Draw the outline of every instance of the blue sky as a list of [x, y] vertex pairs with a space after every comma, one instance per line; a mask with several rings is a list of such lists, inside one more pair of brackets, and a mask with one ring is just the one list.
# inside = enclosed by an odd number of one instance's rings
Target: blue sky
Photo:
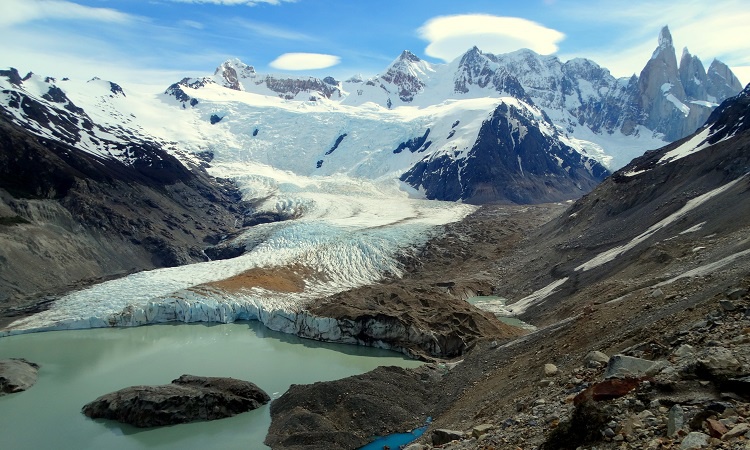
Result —
[[616, 77], [640, 72], [656, 46], [660, 27], [669, 25], [679, 57], [685, 45], [708, 65], [715, 56], [730, 65], [743, 83], [750, 82], [750, 11], [742, 0], [627, 1], [593, 0], [382, 0], [378, 1], [346, 0], [0, 0], [0, 31], [5, 39], [0, 51], [0, 66], [11, 66], [45, 75], [87, 78], [97, 76], [121, 83], [167, 84], [186, 76], [207, 75], [224, 60], [236, 56], [261, 72], [288, 73], [343, 78], [359, 73], [370, 76], [380, 72], [406, 48], [430, 62], [448, 62], [474, 45], [486, 52], [501, 53], [525, 47], [566, 60], [575, 57], [587, 57], [610, 69]]

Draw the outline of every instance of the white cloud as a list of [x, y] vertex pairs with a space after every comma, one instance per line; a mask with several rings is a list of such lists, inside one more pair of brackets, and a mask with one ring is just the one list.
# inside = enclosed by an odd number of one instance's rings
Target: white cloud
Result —
[[314, 53], [287, 53], [280, 56], [270, 63], [271, 67], [282, 70], [307, 70], [328, 68], [339, 64], [340, 60], [338, 56]]
[[[649, 0], [634, 0], [624, 3], [619, 3], [615, 9], [608, 0], [601, 0], [595, 3], [587, 3], [579, 8], [569, 7], [562, 11], [572, 20], [586, 23], [592, 21], [601, 24], [611, 24], [613, 35], [617, 33], [618, 37], [609, 41], [608, 46], [600, 46], [595, 42], [588, 48], [578, 49], [576, 56], [587, 57], [610, 69], [614, 76], [624, 76], [640, 72], [657, 46], [657, 36], [663, 26], [668, 24], [679, 59], [683, 47], [687, 47], [692, 54], [699, 56], [706, 66], [716, 57], [731, 67], [750, 66], [750, 55], [747, 44], [747, 25], [750, 21], [750, 12], [744, 0], [683, 0], [679, 2], [663, 2], [655, 3]], [[738, 77], [743, 81], [749, 77]]]
[[312, 41], [316, 39], [306, 34], [282, 28], [267, 24], [240, 18], [232, 18], [232, 23], [256, 34], [267, 37], [287, 40], [300, 41]]
[[183, 20], [179, 21], [179, 24], [184, 26], [187, 27], [195, 29], [200, 30], [204, 29], [205, 27], [202, 23], [195, 21], [185, 19], [187, 20]]
[[210, 4], [234, 6], [235, 5], [240, 5], [255, 6], [259, 4], [264, 4], [279, 5], [283, 3], [293, 3], [298, 0], [171, 0], [169, 1], [180, 3]]
[[730, 67], [733, 72], [737, 77], [744, 87], [745, 86], [750, 83], [750, 66], [734, 66]]
[[123, 23], [131, 21], [134, 17], [113, 9], [89, 7], [67, 1], [57, 0], [1, 0], [0, 5], [0, 27], [12, 26], [34, 21], [55, 19], [66, 20], [84, 20], [106, 22]]
[[557, 44], [566, 36], [560, 32], [543, 26], [535, 22], [520, 18], [495, 16], [480, 14], [469, 14], [437, 17], [426, 22], [418, 31], [420, 37], [429, 42], [425, 50], [427, 55], [447, 61], [451, 61], [474, 46], [491, 53], [505, 53], [517, 50], [521, 48], [528, 48], [540, 54], [551, 54], [558, 50]]

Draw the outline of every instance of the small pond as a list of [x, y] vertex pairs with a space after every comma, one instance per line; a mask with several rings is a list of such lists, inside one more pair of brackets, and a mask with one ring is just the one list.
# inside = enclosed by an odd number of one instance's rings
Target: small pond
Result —
[[466, 301], [480, 309], [486, 311], [493, 313], [498, 319], [505, 323], [532, 331], [537, 329], [535, 326], [522, 321], [519, 319], [513, 316], [512, 305], [510, 307], [506, 306], [507, 299], [499, 296], [475, 296], [473, 297], [469, 297]]

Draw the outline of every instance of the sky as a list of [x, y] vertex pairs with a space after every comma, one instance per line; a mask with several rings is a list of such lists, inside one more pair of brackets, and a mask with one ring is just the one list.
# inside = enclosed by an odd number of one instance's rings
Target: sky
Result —
[[528, 47], [540, 54], [555, 55], [564, 61], [576, 57], [590, 58], [619, 77], [640, 73], [656, 47], [660, 28], [669, 25], [679, 61], [683, 47], [701, 58], [706, 68], [715, 57], [728, 64], [744, 85], [750, 81], [750, 10], [743, 0], [631, 0], [625, 3], [608, 0], [382, 0], [376, 1], [354, 0], [0, 0], [0, 32], [4, 38], [0, 51], [0, 67], [15, 67], [23, 74], [31, 71], [44, 76], [90, 78], [95, 76], [119, 83], [168, 85], [184, 77], [209, 75], [224, 60], [237, 57], [260, 72], [347, 78], [358, 73], [369, 77], [382, 72], [405, 49], [432, 63], [449, 62], [476, 45], [481, 51], [498, 54]]

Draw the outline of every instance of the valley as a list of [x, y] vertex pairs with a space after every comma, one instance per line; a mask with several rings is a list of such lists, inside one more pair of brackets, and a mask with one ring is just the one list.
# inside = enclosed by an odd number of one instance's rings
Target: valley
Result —
[[[566, 61], [524, 50], [496, 56], [473, 47], [452, 62], [434, 65], [405, 50], [380, 76], [344, 79], [266, 75], [237, 59], [228, 59], [211, 75], [184, 79], [157, 91], [93, 78], [88, 81], [1, 70], [0, 84], [0, 344], [33, 340], [36, 333], [126, 332], [121, 328], [201, 322], [210, 330], [229, 330], [233, 322], [258, 321], [264, 328], [310, 340], [396, 351], [415, 360], [401, 365], [310, 378], [279, 388], [268, 411], [272, 419], [264, 443], [274, 449], [354, 449], [380, 436], [430, 425], [410, 450], [489, 448], [687, 448], [688, 436], [710, 442], [713, 448], [747, 449], [741, 429], [750, 419], [747, 394], [750, 269], [750, 174], [750, 87], [743, 89], [728, 67], [716, 59], [707, 70], [686, 49], [678, 65], [669, 28], [662, 28], [654, 53], [639, 76], [617, 79], [593, 61], [578, 58]], [[621, 358], [657, 359], [659, 366], [623, 377], [632, 388], [602, 402], [591, 393]], [[465, 300], [486, 294], [505, 298], [505, 313], [536, 327], [532, 330], [511, 326]], [[674, 405], [686, 408], [687, 419], [675, 428]], [[725, 422], [721, 434], [708, 419]], [[221, 371], [232, 364], [225, 361], [210, 367]]]

